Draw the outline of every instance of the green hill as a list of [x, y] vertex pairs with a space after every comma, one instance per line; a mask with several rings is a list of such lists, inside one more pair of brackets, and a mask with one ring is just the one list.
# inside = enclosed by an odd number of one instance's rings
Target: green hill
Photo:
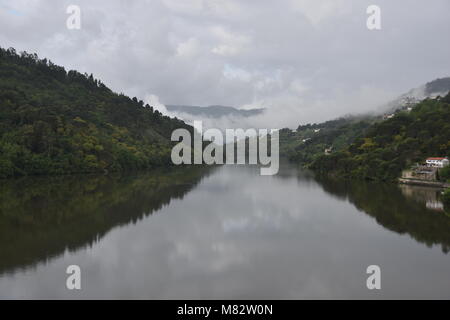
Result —
[[373, 180], [393, 180], [400, 176], [402, 170], [413, 164], [424, 161], [427, 156], [450, 156], [450, 93], [443, 98], [427, 99], [415, 106], [410, 112], [404, 111], [398, 113], [390, 119], [373, 124], [364, 135], [358, 138], [344, 150], [328, 155], [322, 155], [314, 159], [309, 167], [318, 172], [335, 175]]
[[299, 126], [294, 132], [289, 129], [284, 129], [280, 130], [280, 154], [292, 161], [304, 165], [308, 165], [317, 158], [323, 155], [327, 148], [332, 152], [336, 152], [344, 149], [358, 137], [364, 134], [365, 131], [376, 121], [376, 117], [349, 117], [332, 120], [317, 124], [308, 124]]
[[142, 101], [112, 92], [102, 82], [87, 74], [82, 74], [76, 71], [68, 71], [46, 59], [40, 59], [34, 54], [23, 53], [18, 54], [11, 48], [7, 50], [0, 48], [0, 178], [21, 175], [116, 171], [146, 168], [169, 165], [171, 147], [170, 134], [176, 128], [193, 129], [182, 121], [164, 116]]

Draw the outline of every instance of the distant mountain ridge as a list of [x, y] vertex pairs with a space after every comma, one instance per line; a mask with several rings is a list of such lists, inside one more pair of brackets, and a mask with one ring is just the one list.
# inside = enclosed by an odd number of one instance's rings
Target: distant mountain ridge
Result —
[[438, 96], [444, 96], [450, 92], [450, 77], [446, 77], [444, 78], [439, 78], [429, 82], [416, 88], [411, 89], [407, 93], [403, 94], [396, 99], [390, 102], [382, 108], [388, 112], [394, 112], [398, 110], [405, 109], [411, 107], [427, 98], [434, 98]]
[[441, 95], [443, 96], [447, 94], [450, 90], [450, 77], [445, 77], [447, 78], [439, 78], [430, 82], [425, 85], [425, 93], [427, 96], [434, 95]]
[[243, 117], [249, 117], [261, 114], [264, 112], [265, 108], [258, 108], [245, 110], [232, 107], [229, 106], [213, 105], [205, 107], [185, 105], [166, 105], [166, 109], [170, 112], [180, 113], [184, 113], [195, 116], [202, 116], [210, 118], [219, 118], [228, 116]]

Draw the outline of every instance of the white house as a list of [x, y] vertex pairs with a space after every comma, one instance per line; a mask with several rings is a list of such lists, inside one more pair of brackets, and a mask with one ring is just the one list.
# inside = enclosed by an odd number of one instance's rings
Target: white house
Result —
[[438, 157], [430, 157], [426, 159], [426, 162], [427, 166], [434, 167], [442, 168], [450, 164], [448, 158]]

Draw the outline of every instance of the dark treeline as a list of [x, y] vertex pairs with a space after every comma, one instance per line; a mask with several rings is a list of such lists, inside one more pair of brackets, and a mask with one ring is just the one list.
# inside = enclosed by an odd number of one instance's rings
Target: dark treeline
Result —
[[46, 59], [39, 59], [37, 55], [24, 52], [19, 54], [12, 48], [5, 50], [0, 47], [0, 177], [41, 174], [60, 174], [82, 172], [97, 172], [141, 169], [169, 165], [171, 146], [170, 135], [175, 128], [185, 128], [192, 132], [192, 128], [180, 120], [168, 118], [141, 100], [112, 92], [102, 82], [87, 74], [82, 74], [76, 71], [68, 71]]

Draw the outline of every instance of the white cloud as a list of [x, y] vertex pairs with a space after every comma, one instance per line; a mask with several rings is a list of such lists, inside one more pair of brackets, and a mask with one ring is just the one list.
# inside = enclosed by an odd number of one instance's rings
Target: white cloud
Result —
[[3, 1], [0, 7], [0, 45], [36, 53], [70, 69], [92, 73], [115, 91], [142, 98], [151, 93], [158, 96], [161, 104], [221, 105], [265, 107], [270, 109], [269, 116], [261, 119], [260, 124], [272, 121], [278, 126], [296, 124], [309, 120], [325, 120], [347, 113], [365, 109], [393, 93], [401, 93], [430, 80], [450, 74], [450, 44], [442, 39], [442, 30], [450, 30], [450, 21], [447, 17], [450, 7], [448, 0], [435, 0], [432, 6], [420, 0], [378, 1], [378, 5], [382, 8], [383, 28], [380, 32], [369, 32], [366, 27], [366, 7], [373, 3], [368, 0], [286, 0], [282, 1], [262, 0], [255, 2], [242, 1], [200, 0], [183, 1], [173, 0], [133, 1], [109, 0], [77, 0], [82, 16], [82, 29], [78, 31], [65, 29], [66, 7], [74, 1], [64, 0], [53, 2], [44, 0], [16, 1]]
[[189, 38], [187, 41], [183, 42], [178, 45], [176, 50], [177, 54], [177, 56], [182, 57], [191, 58], [197, 54], [199, 50], [199, 46], [198, 41], [194, 38]]
[[220, 26], [215, 26], [211, 28], [211, 32], [218, 40], [219, 44], [213, 48], [212, 48], [211, 52], [219, 55], [226, 56], [231, 56], [236, 55], [244, 51], [246, 47], [250, 44], [250, 38], [247, 36], [238, 34], [234, 34], [226, 30]]
[[144, 100], [145, 104], [147, 104], [151, 106], [156, 110], [162, 113], [171, 116], [175, 116], [167, 111], [166, 106], [159, 101], [159, 97], [153, 94], [149, 94], [147, 95], [146, 95]]
[[291, 0], [292, 8], [293, 6], [294, 11], [298, 12], [306, 16], [311, 23], [316, 26], [322, 22], [326, 20], [349, 12], [352, 6], [348, 4], [348, 1], [342, 0], [323, 0], [319, 1], [315, 0]]
[[248, 82], [252, 80], [252, 74], [249, 72], [245, 70], [240, 68], [236, 68], [228, 64], [224, 66], [223, 70], [223, 74], [227, 79], [234, 80], [239, 80], [244, 82]]

